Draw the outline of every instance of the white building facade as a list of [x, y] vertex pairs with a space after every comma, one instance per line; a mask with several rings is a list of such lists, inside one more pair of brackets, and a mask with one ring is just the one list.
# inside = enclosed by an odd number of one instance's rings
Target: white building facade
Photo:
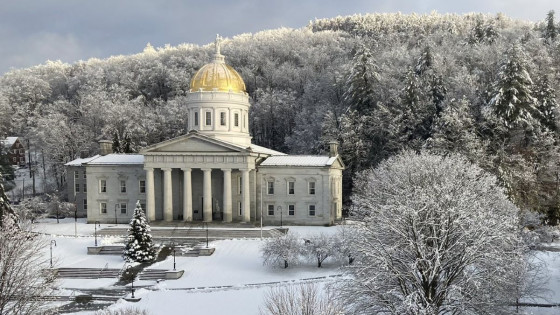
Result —
[[266, 224], [285, 224], [330, 225], [342, 216], [342, 172], [344, 165], [337, 152], [337, 143], [331, 143], [329, 156], [292, 156], [252, 144], [249, 132], [249, 99], [243, 80], [235, 70], [225, 63], [217, 42], [214, 60], [200, 69], [191, 80], [191, 88], [186, 100], [189, 134], [143, 148], [139, 154], [111, 154], [109, 142], [101, 142], [101, 155], [86, 159], [78, 159], [67, 164], [69, 190], [75, 186], [73, 180], [75, 172], [82, 172], [87, 180], [87, 189], [86, 207], [88, 222], [125, 223], [130, 219], [137, 199], [143, 205], [149, 220], [199, 222], [254, 222], [262, 220]]

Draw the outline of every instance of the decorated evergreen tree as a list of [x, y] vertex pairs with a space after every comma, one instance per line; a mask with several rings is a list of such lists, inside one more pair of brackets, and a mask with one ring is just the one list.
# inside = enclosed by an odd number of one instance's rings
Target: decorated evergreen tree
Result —
[[153, 261], [156, 256], [156, 252], [150, 232], [150, 227], [147, 222], [144, 212], [141, 207], [139, 201], [138, 201], [132, 218], [130, 222], [130, 226], [128, 230], [128, 236], [127, 243], [124, 250], [123, 255], [126, 261], [131, 262], [146, 262]]

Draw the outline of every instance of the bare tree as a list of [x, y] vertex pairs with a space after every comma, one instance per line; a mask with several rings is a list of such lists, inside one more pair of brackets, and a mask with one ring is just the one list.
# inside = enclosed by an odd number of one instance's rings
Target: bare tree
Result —
[[48, 314], [49, 310], [47, 305], [48, 301], [48, 296], [52, 291], [51, 287], [55, 278], [52, 273], [44, 270], [48, 267], [42, 254], [42, 249], [46, 246], [43, 239], [36, 235], [23, 231], [10, 221], [5, 221], [4, 225], [0, 231], [0, 314]]
[[261, 253], [263, 258], [263, 263], [266, 265], [279, 266], [283, 264], [283, 268], [288, 268], [289, 264], [298, 264], [302, 251], [302, 242], [295, 233], [288, 232], [283, 236], [267, 239], [261, 249]]
[[149, 312], [145, 310], [132, 307], [127, 307], [129, 308], [113, 310], [107, 309], [98, 311], [93, 315], [147, 315], [151, 314]]
[[324, 261], [330, 257], [334, 255], [333, 238], [324, 234], [323, 232], [319, 234], [311, 235], [305, 241], [303, 248], [305, 255], [312, 261], [317, 261], [317, 267], [321, 268]]
[[346, 268], [352, 279], [341, 285], [341, 292], [354, 314], [507, 314], [512, 312], [511, 306], [516, 302], [516, 297], [510, 293], [520, 287], [518, 281], [523, 279], [522, 275], [514, 277], [510, 275], [524, 270], [519, 268], [523, 258], [523, 247], [518, 226], [518, 210], [507, 198], [494, 177], [456, 154], [445, 157], [430, 154], [407, 151], [381, 163], [378, 168], [361, 173], [356, 183], [353, 201], [363, 220], [353, 228], [356, 235], [351, 246], [358, 254], [360, 261]]
[[320, 290], [319, 285], [312, 283], [304, 283], [297, 285], [291, 285], [284, 287], [279, 286], [271, 288], [265, 295], [264, 307], [260, 309], [260, 315], [340, 315], [344, 314], [342, 305], [336, 299], [332, 291], [327, 288], [325, 291]]

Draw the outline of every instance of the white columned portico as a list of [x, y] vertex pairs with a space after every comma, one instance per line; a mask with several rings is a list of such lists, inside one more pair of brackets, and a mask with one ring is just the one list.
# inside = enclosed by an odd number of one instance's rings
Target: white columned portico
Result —
[[183, 188], [184, 186], [183, 197], [183, 217], [184, 221], [192, 221], [193, 217], [192, 204], [192, 179], [191, 174], [192, 168], [182, 168], [184, 176], [184, 183]]
[[249, 169], [241, 169], [242, 177], [242, 201], [243, 217], [243, 221], [246, 222], [250, 222], [250, 197], [249, 176]]
[[226, 222], [232, 222], [232, 201], [231, 178], [231, 169], [222, 169], [224, 175], [223, 198], [223, 221]]
[[164, 196], [163, 204], [164, 220], [169, 222], [173, 220], [172, 194], [172, 168], [161, 168], [164, 172], [163, 194]]
[[203, 222], [212, 222], [212, 202], [211, 179], [211, 169], [200, 169], [204, 172], [203, 179]]
[[156, 217], [155, 216], [155, 198], [154, 175], [154, 169], [152, 168], [146, 168], [146, 195], [147, 199], [146, 202], [147, 202], [145, 211], [146, 211], [148, 219], [148, 221], [155, 221]]

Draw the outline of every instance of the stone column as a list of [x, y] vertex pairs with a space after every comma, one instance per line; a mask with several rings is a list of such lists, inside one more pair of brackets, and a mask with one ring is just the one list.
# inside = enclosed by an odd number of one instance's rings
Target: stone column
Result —
[[155, 221], [156, 217], [155, 214], [155, 197], [154, 174], [154, 168], [146, 168], [146, 198], [147, 196], [146, 205], [146, 210], [148, 221]]
[[164, 197], [163, 204], [163, 208], [164, 220], [169, 222], [173, 220], [173, 216], [172, 193], [172, 168], [161, 168], [164, 172], [164, 178], [163, 193]]
[[225, 222], [232, 222], [232, 198], [231, 175], [231, 169], [222, 169], [223, 173], [224, 173], [223, 200], [223, 213], [224, 211], [223, 220]]
[[191, 168], [182, 168], [184, 176], [184, 182], [183, 189], [184, 187], [183, 196], [183, 217], [184, 221], [192, 221], [193, 217], [192, 204], [192, 185]]
[[211, 169], [200, 169], [204, 172], [203, 179], [203, 222], [212, 222], [212, 203], [211, 180]]
[[242, 201], [243, 217], [243, 221], [246, 222], [250, 222], [250, 195], [249, 174], [249, 169], [241, 169], [242, 175]]

